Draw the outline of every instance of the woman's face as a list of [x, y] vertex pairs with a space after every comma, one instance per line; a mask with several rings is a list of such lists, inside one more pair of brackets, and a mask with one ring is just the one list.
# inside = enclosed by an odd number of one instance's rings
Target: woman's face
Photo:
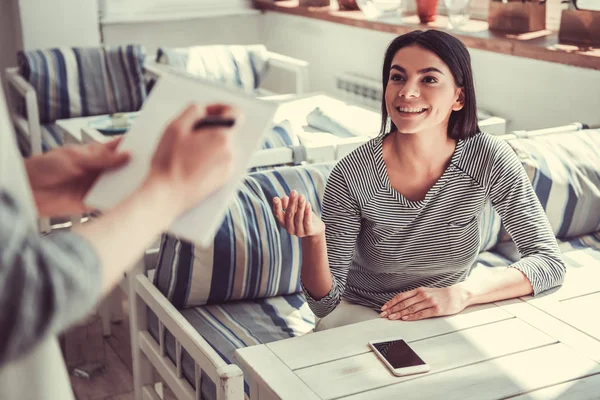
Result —
[[447, 130], [450, 113], [462, 109], [464, 103], [462, 89], [456, 87], [453, 76], [445, 63], [434, 53], [419, 46], [414, 45], [401, 48], [395, 55], [392, 61], [385, 93], [385, 101], [388, 114], [400, 133], [410, 134], [439, 129]]

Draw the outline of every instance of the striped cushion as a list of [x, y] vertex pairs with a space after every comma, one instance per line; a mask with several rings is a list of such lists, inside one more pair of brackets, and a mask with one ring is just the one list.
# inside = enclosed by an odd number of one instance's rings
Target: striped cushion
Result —
[[[300, 142], [298, 137], [292, 128], [291, 124], [287, 119], [275, 125], [263, 139], [261, 149], [265, 150], [291, 146], [297, 146]], [[253, 167], [249, 169], [249, 172], [267, 171], [276, 168], [294, 165], [294, 163], [290, 163], [286, 164], [274, 164], [263, 166]]]
[[21, 74], [36, 89], [41, 124], [52, 123], [58, 119], [135, 111], [139, 110], [146, 96], [146, 90], [143, 77], [144, 51], [140, 45], [129, 45], [129, 46], [82, 48], [67, 48], [18, 52], [18, 58]]
[[289, 235], [273, 218], [271, 202], [273, 197], [286, 195], [293, 189], [306, 196], [318, 214], [321, 209], [321, 199], [327, 179], [334, 163], [283, 168], [250, 174], [246, 177], [229, 209], [213, 243], [207, 248], [201, 248], [171, 235], [163, 235], [154, 283], [177, 308], [183, 308], [207, 304], [217, 304], [232, 300], [257, 299], [300, 292], [299, 272], [301, 263], [300, 239]]
[[[254, 345], [272, 342], [302, 335], [310, 331], [314, 328], [315, 319], [307, 304], [303, 295], [298, 293], [290, 295], [250, 301], [228, 303], [221, 305], [209, 305], [182, 310], [181, 313], [203, 337], [221, 356], [228, 363], [235, 362], [234, 353], [236, 349]], [[183, 374], [190, 384], [194, 387], [194, 362], [185, 350], [182, 355], [183, 367]], [[202, 399], [216, 399], [215, 385], [205, 374], [201, 383]], [[176, 348], [173, 336], [167, 331], [165, 339], [167, 354], [175, 363]], [[151, 334], [158, 340], [158, 324], [155, 316], [150, 314], [149, 325]], [[249, 395], [249, 386], [245, 381], [245, 392]], [[244, 373], [245, 378], [249, 375]]]
[[236, 45], [227, 46], [221, 45], [213, 45], [211, 46], [201, 46], [182, 48], [158, 48], [156, 61], [191, 74], [200, 77], [223, 83], [227, 85], [244, 89], [248, 93], [254, 92], [258, 87], [268, 65], [268, 54], [264, 45], [257, 45], [242, 46]]
[[520, 159], [532, 183], [534, 189], [548, 217], [553, 230], [557, 238], [567, 238], [595, 232], [600, 229], [600, 130], [585, 130], [572, 133], [552, 134], [531, 138], [512, 139], [508, 141]]
[[[596, 268], [600, 273], [600, 231], [594, 233], [580, 236], [563, 241], [559, 241], [558, 244], [567, 268], [574, 268], [572, 269], [591, 267]], [[595, 283], [597, 287], [600, 283], [600, 280], [596, 279]]]
[[263, 138], [262, 149], [269, 149], [282, 147], [299, 145], [299, 138], [293, 130], [290, 122], [286, 120], [273, 126], [270, 132]]

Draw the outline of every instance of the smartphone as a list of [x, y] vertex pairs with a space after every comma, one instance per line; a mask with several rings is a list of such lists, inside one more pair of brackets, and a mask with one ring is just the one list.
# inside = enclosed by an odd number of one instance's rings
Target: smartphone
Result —
[[385, 340], [374, 342], [369, 342], [369, 345], [382, 362], [389, 368], [394, 375], [401, 376], [429, 372], [430, 366], [418, 356], [414, 350], [402, 339], [395, 338], [393, 339]]

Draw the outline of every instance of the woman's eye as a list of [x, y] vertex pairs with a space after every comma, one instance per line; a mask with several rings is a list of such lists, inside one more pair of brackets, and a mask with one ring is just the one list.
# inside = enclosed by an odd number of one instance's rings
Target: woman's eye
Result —
[[390, 77], [390, 80], [395, 81], [402, 81], [405, 79], [401, 76], [403, 75], [395, 74]]
[[437, 83], [437, 79], [431, 76], [426, 76], [428, 77], [424, 77], [422, 81], [426, 83]]

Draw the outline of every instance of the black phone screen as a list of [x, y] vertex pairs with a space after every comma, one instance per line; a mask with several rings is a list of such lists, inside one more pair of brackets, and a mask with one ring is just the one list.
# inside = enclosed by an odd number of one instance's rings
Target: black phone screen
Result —
[[394, 369], [416, 366], [426, 364], [409, 346], [404, 340], [395, 340], [391, 341], [373, 343], [373, 345]]

